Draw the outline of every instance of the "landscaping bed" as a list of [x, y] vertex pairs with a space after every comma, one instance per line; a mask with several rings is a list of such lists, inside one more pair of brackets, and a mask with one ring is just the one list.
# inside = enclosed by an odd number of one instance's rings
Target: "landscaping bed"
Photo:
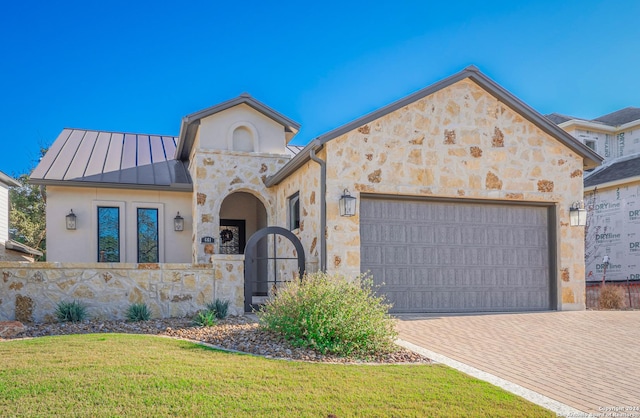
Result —
[[59, 323], [25, 325], [25, 329], [11, 338], [27, 338], [58, 335], [102, 333], [118, 333], [159, 335], [207, 343], [222, 349], [238, 351], [271, 358], [316, 362], [339, 363], [371, 363], [402, 364], [415, 363], [420, 364], [431, 363], [428, 358], [400, 347], [397, 352], [370, 357], [365, 359], [322, 354], [314, 350], [294, 347], [278, 335], [261, 329], [255, 320], [248, 316], [227, 317], [211, 327], [194, 327], [190, 318], [155, 319], [137, 322], [89, 320], [75, 323], [71, 322]]

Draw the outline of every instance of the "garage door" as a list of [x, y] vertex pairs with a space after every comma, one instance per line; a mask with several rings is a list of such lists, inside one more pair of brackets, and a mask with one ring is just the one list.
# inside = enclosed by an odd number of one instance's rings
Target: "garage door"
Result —
[[392, 312], [485, 312], [549, 310], [551, 301], [551, 290], [549, 260], [548, 211], [546, 207], [517, 205], [373, 198], [363, 198], [360, 205], [361, 233], [361, 269], [371, 273], [375, 282], [394, 305]]

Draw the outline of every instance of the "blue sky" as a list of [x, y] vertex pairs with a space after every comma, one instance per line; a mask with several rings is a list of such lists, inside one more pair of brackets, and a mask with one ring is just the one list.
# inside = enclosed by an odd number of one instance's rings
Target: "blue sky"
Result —
[[70, 1], [56, 2], [23, 0], [4, 4], [0, 16], [0, 170], [13, 176], [30, 170], [36, 162], [39, 147], [51, 144], [64, 127], [173, 135], [178, 135], [181, 117], [246, 92], [303, 125], [294, 143], [305, 144], [316, 136], [433, 83], [472, 64], [541, 113], [559, 112], [589, 119], [629, 106], [640, 106], [640, 2], [634, 1], [422, 1], [408, 2], [344, 1], [300, 2], [232, 1]]

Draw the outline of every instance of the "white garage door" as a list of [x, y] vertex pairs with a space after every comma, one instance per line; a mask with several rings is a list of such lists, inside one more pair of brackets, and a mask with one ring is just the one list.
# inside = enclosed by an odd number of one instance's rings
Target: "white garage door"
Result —
[[551, 306], [550, 260], [548, 222], [548, 208], [539, 206], [533, 206], [376, 198], [363, 198], [360, 205], [361, 233], [361, 268], [363, 272], [369, 271], [380, 289], [394, 305], [392, 312], [494, 312], [548, 310]]

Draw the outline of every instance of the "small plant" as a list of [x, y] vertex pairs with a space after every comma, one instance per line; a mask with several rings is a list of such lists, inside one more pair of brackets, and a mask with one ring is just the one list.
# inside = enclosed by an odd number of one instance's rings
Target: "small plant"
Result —
[[203, 310], [197, 313], [193, 319], [193, 324], [197, 326], [206, 327], [210, 327], [216, 325], [216, 314], [214, 311], [208, 310]]
[[609, 285], [605, 285], [601, 287], [599, 297], [599, 305], [600, 309], [621, 309], [625, 307], [623, 290], [616, 286]]
[[396, 335], [394, 319], [387, 313], [390, 306], [383, 297], [375, 294], [372, 279], [360, 275], [354, 280], [349, 280], [345, 277], [318, 272], [304, 277], [302, 281], [293, 281], [278, 289], [277, 295], [268, 301], [257, 314], [263, 328], [281, 334], [294, 345], [316, 349], [323, 354], [332, 353], [337, 355], [363, 357], [397, 350], [394, 341]]
[[55, 313], [56, 317], [59, 322], [80, 322], [86, 319], [87, 315], [86, 311], [86, 307], [78, 301], [76, 300], [70, 302], [59, 302]]
[[215, 312], [216, 318], [221, 320], [227, 317], [228, 313], [228, 310], [230, 302], [229, 300], [221, 300], [216, 298], [214, 302], [207, 304], [207, 310]]
[[131, 304], [127, 310], [127, 320], [131, 322], [147, 321], [151, 318], [151, 313], [148, 307], [145, 303], [135, 303]]

